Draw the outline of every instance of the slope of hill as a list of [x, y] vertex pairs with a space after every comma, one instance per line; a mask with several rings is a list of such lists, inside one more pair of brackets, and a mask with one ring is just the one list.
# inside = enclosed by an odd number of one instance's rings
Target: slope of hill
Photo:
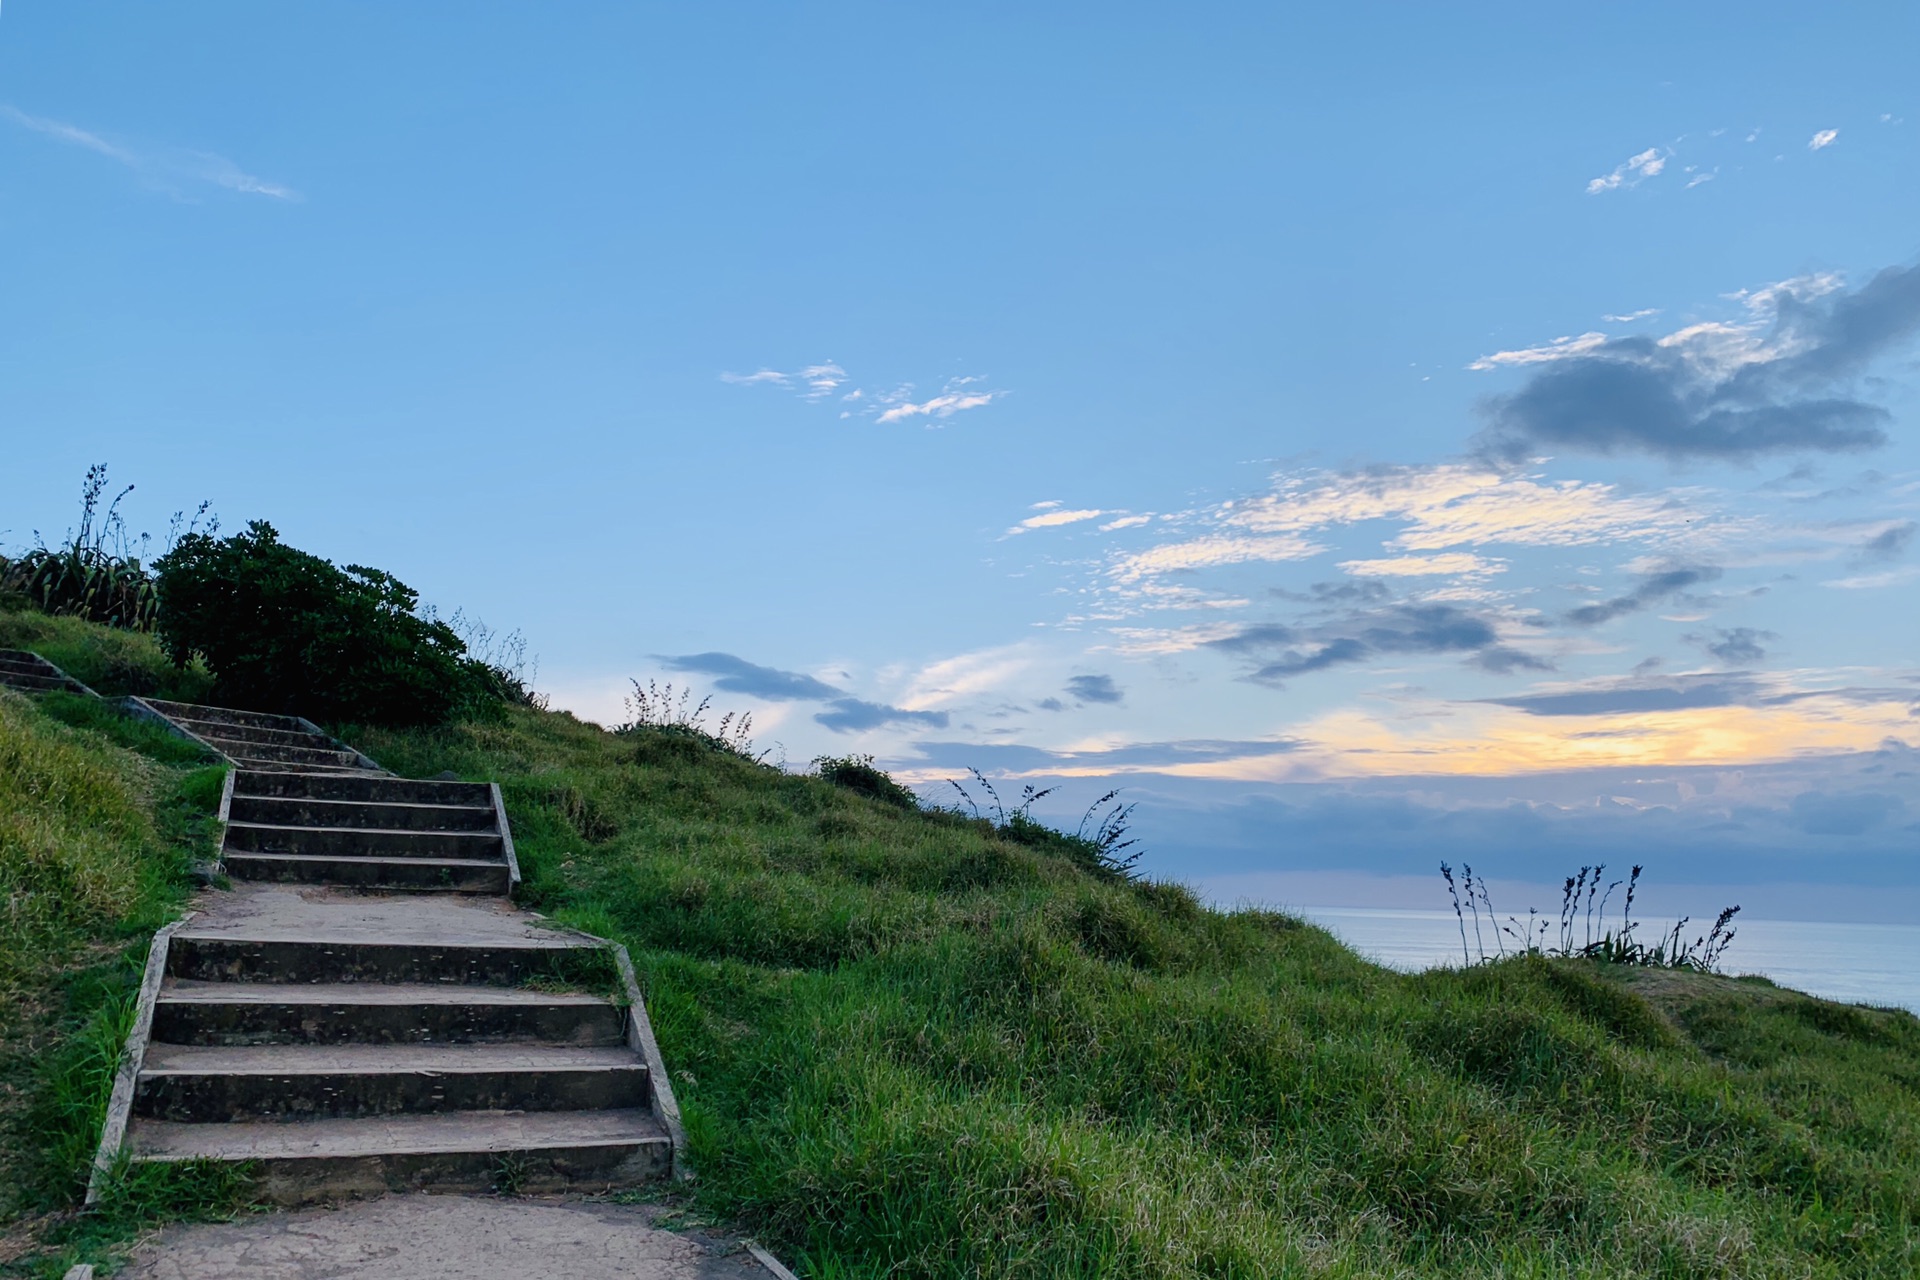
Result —
[[[690, 1128], [701, 1210], [744, 1223], [816, 1276], [1911, 1276], [1920, 1263], [1920, 1024], [1910, 1014], [1820, 1002], [1761, 982], [1527, 959], [1405, 977], [1362, 961], [1322, 931], [1280, 914], [1208, 911], [1180, 887], [1122, 880], [1055, 842], [1021, 843], [969, 818], [919, 811], [757, 764], [697, 734], [651, 727], [617, 735], [557, 713], [511, 707], [495, 720], [435, 730], [339, 730], [396, 772], [496, 780], [504, 787], [530, 906], [631, 947]], [[84, 956], [113, 971], [116, 950], [178, 899], [197, 773], [66, 700], [0, 697], [4, 741], [50, 782], [7, 791], [0, 861], [12, 913], [52, 912], [36, 849], [79, 849], [99, 831], [115, 833], [92, 861], [102, 888], [55, 946], [8, 946], [9, 1033], [43, 1058], [75, 1053], [111, 1002], [84, 994]], [[38, 1133], [57, 1082], [36, 1067], [21, 1098], [5, 1100], [10, 1147]], [[59, 1201], [58, 1180], [37, 1176], [38, 1197], [7, 1212], [46, 1211]], [[81, 811], [65, 779], [94, 779], [104, 808]]]
[[505, 787], [534, 904], [632, 946], [691, 1122], [705, 1196], [827, 1275], [1835, 1275], [1910, 1275], [1920, 1263], [1920, 1025], [1910, 1014], [1828, 1004], [1755, 981], [1700, 977], [1636, 984], [1645, 972], [1539, 959], [1404, 977], [1362, 961], [1322, 931], [1279, 914], [1207, 911], [1178, 886], [1123, 882], [951, 816], [907, 811], [656, 728], [619, 737], [555, 714], [515, 709], [504, 722], [435, 732], [359, 734], [359, 745], [399, 771], [495, 778]]

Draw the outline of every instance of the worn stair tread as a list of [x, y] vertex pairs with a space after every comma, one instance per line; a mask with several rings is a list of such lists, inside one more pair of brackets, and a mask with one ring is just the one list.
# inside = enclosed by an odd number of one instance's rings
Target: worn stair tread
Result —
[[424, 836], [450, 836], [462, 838], [499, 838], [496, 831], [479, 831], [312, 825], [256, 822], [236, 820], [228, 824], [228, 831], [244, 829], [266, 832], [296, 832], [303, 835], [336, 835], [371, 838], [385, 837], [414, 838]]
[[[177, 943], [207, 942], [296, 946], [347, 946], [371, 948], [510, 950], [533, 951], [598, 950], [603, 945], [592, 940], [556, 934], [550, 937], [518, 935], [482, 928], [492, 922], [480, 921], [473, 927], [462, 930], [460, 920], [451, 920], [437, 930], [413, 935], [381, 934], [370, 932], [384, 922], [378, 917], [364, 925], [348, 916], [331, 925], [320, 921], [308, 921], [286, 928], [276, 928], [277, 921], [271, 917], [259, 921], [179, 930], [173, 937]], [[404, 859], [405, 865], [417, 865], [426, 860]], [[276, 858], [284, 855], [246, 855]]]
[[392, 1006], [455, 1006], [470, 1005], [541, 1006], [547, 1005], [592, 1006], [612, 1004], [608, 998], [580, 992], [550, 992], [524, 988], [409, 983], [393, 984], [355, 983], [245, 983], [169, 978], [157, 997], [161, 1003], [245, 1004], [257, 1005], [298, 1004], [329, 1006], [371, 1005]]
[[343, 853], [311, 854], [294, 854], [230, 850], [224, 855], [228, 862], [247, 860], [276, 864], [369, 864], [399, 868], [445, 867], [450, 869], [493, 868], [506, 866], [504, 857], [480, 859], [366, 855]]
[[387, 1044], [210, 1046], [151, 1043], [141, 1069], [141, 1078], [188, 1075], [340, 1075], [453, 1074], [485, 1072], [604, 1072], [644, 1070], [644, 1061], [628, 1047], [506, 1044]]
[[196, 1123], [136, 1119], [129, 1135], [136, 1160], [333, 1158], [468, 1152], [501, 1152], [670, 1142], [659, 1120], [646, 1109], [618, 1109], [546, 1112], [478, 1111], [301, 1120]]
[[[493, 813], [492, 806], [484, 802], [462, 804], [376, 799], [341, 799], [318, 797], [264, 795], [240, 791], [236, 788], [234, 799], [288, 806], [332, 806], [344, 811], [368, 807], [399, 809], [424, 812], [468, 813], [473, 812]], [[374, 831], [374, 828], [347, 828], [359, 831]], [[296, 824], [256, 824], [252, 825], [300, 825]]]
[[298, 717], [204, 704], [192, 704], [146, 696], [142, 701], [174, 719], [189, 719], [269, 728], [310, 729]]

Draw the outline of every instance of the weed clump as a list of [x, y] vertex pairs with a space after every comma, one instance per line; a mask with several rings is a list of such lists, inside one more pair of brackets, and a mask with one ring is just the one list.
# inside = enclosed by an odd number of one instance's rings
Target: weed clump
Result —
[[[156, 582], [135, 551], [150, 542], [147, 534], [132, 538], [118, 506], [135, 487], [129, 484], [101, 509], [100, 504], [108, 485], [106, 464], [90, 466], [83, 481], [81, 519], [62, 547], [49, 547], [36, 530], [36, 545], [14, 560], [0, 559], [0, 596], [15, 596], [46, 615], [77, 617], [109, 627], [143, 631], [152, 629], [159, 609]], [[175, 514], [168, 547], [181, 535], [183, 515]], [[209, 509], [203, 502], [187, 531], [195, 531]]]
[[912, 791], [896, 782], [888, 773], [876, 767], [872, 755], [851, 755], [843, 757], [820, 756], [812, 762], [815, 775], [832, 785], [898, 809], [913, 811], [920, 807], [919, 797]]
[[[1483, 878], [1476, 880], [1470, 865], [1463, 865], [1464, 897], [1450, 865], [1442, 861], [1439, 867], [1459, 923], [1463, 960], [1468, 965], [1506, 958], [1509, 954], [1588, 959], [1613, 964], [1716, 972], [1738, 930], [1731, 923], [1742, 907], [1735, 905], [1722, 909], [1712, 926], [1689, 942], [1683, 937], [1691, 917], [1683, 917], [1650, 944], [1635, 936], [1641, 924], [1633, 918], [1633, 903], [1644, 867], [1633, 865], [1629, 879], [1607, 883], [1602, 893], [1605, 865], [1583, 866], [1564, 882], [1556, 943], [1547, 942], [1551, 921], [1532, 908], [1525, 923], [1512, 916], [1502, 923], [1496, 915]], [[1613, 893], [1623, 885], [1627, 886], [1618, 928], [1608, 928], [1606, 911]], [[1474, 931], [1474, 950], [1468, 950], [1467, 923], [1470, 912]], [[1496, 947], [1485, 946], [1490, 935]]]

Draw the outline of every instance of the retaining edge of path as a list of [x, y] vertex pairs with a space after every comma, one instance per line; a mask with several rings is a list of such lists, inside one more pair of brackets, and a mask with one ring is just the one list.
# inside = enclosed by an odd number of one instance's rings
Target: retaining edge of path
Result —
[[133, 1023], [129, 1031], [114, 1080], [97, 1150], [92, 1164], [84, 1204], [88, 1206], [95, 1204], [125, 1140], [136, 1085], [150, 1034], [155, 1004], [164, 977], [172, 935], [194, 917], [195, 912], [189, 912], [156, 932], [151, 943], [136, 1004]]
[[497, 782], [489, 782], [491, 799], [497, 826], [502, 842], [504, 856], [508, 871], [507, 899], [511, 902], [521, 882], [521, 875], [501, 788]]
[[392, 774], [389, 770], [351, 745], [336, 738], [305, 717], [295, 716], [289, 718], [293, 719], [313, 733], [335, 744], [337, 748], [346, 751], [354, 756], [361, 769], [380, 774]]
[[694, 1175], [686, 1156], [687, 1141], [680, 1113], [650, 1021], [635, 970], [624, 944], [596, 938], [612, 950], [628, 1002], [628, 1046], [641, 1054], [648, 1067], [649, 1085], [654, 1112], [667, 1131], [673, 1150], [672, 1181], [690, 1180]]
[[225, 762], [232, 768], [237, 768], [231, 758], [207, 741], [179, 724], [150, 704], [142, 696], [130, 695], [119, 700], [121, 710], [135, 718], [151, 722], [178, 736], [193, 742], [219, 760]]

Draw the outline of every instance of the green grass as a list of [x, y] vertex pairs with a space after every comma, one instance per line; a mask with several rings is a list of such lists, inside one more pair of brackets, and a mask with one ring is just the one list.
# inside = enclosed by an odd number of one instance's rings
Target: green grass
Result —
[[999, 839], [980, 823], [912, 812], [816, 779], [787, 776], [678, 735], [611, 735], [562, 715], [514, 709], [503, 722], [435, 731], [351, 733], [357, 744], [398, 771], [500, 781], [509, 804], [529, 905], [631, 946], [689, 1124], [702, 1211], [743, 1222], [815, 1276], [1911, 1277], [1920, 1266], [1920, 1023], [1906, 1013], [1830, 1004], [1757, 982], [1525, 958], [1475, 969], [1400, 976], [1359, 959], [1322, 931], [1280, 914], [1207, 911], [1180, 887], [1118, 882], [1053, 853]]
[[[1208, 911], [1179, 887], [1120, 881], [1045, 843], [1014, 843], [977, 821], [916, 812], [822, 780], [784, 775], [681, 734], [612, 735], [563, 715], [512, 708], [499, 721], [432, 731], [343, 731], [399, 772], [499, 780], [512, 817], [528, 906], [631, 947], [695, 1145], [697, 1212], [751, 1228], [811, 1276], [1911, 1277], [1920, 1267], [1920, 1024], [1909, 1014], [1818, 1001], [1762, 982], [1524, 957], [1471, 970], [1399, 975], [1362, 961], [1322, 931], [1280, 914]], [[0, 1151], [0, 1274], [57, 1275], [70, 1260], [99, 1261], [146, 1223], [231, 1210], [245, 1200], [244, 1170], [125, 1171], [98, 1215], [71, 1215], [149, 931], [178, 906], [220, 774], [77, 698], [0, 696]], [[58, 621], [73, 651], [128, 642]]]
[[212, 686], [212, 675], [198, 661], [183, 669], [173, 667], [152, 634], [102, 626], [76, 617], [54, 617], [17, 605], [0, 604], [0, 648], [33, 650], [104, 697], [139, 695], [193, 702], [205, 700]]
[[225, 1211], [242, 1196], [229, 1171], [125, 1171], [111, 1182], [99, 1213], [75, 1215], [86, 1182], [152, 931], [176, 913], [186, 894], [190, 861], [211, 853], [210, 831], [224, 773], [170, 736], [110, 714], [94, 701], [61, 693], [30, 696], [0, 691], [0, 1274], [60, 1275], [73, 1260], [100, 1260], [147, 1222], [184, 1214]]

